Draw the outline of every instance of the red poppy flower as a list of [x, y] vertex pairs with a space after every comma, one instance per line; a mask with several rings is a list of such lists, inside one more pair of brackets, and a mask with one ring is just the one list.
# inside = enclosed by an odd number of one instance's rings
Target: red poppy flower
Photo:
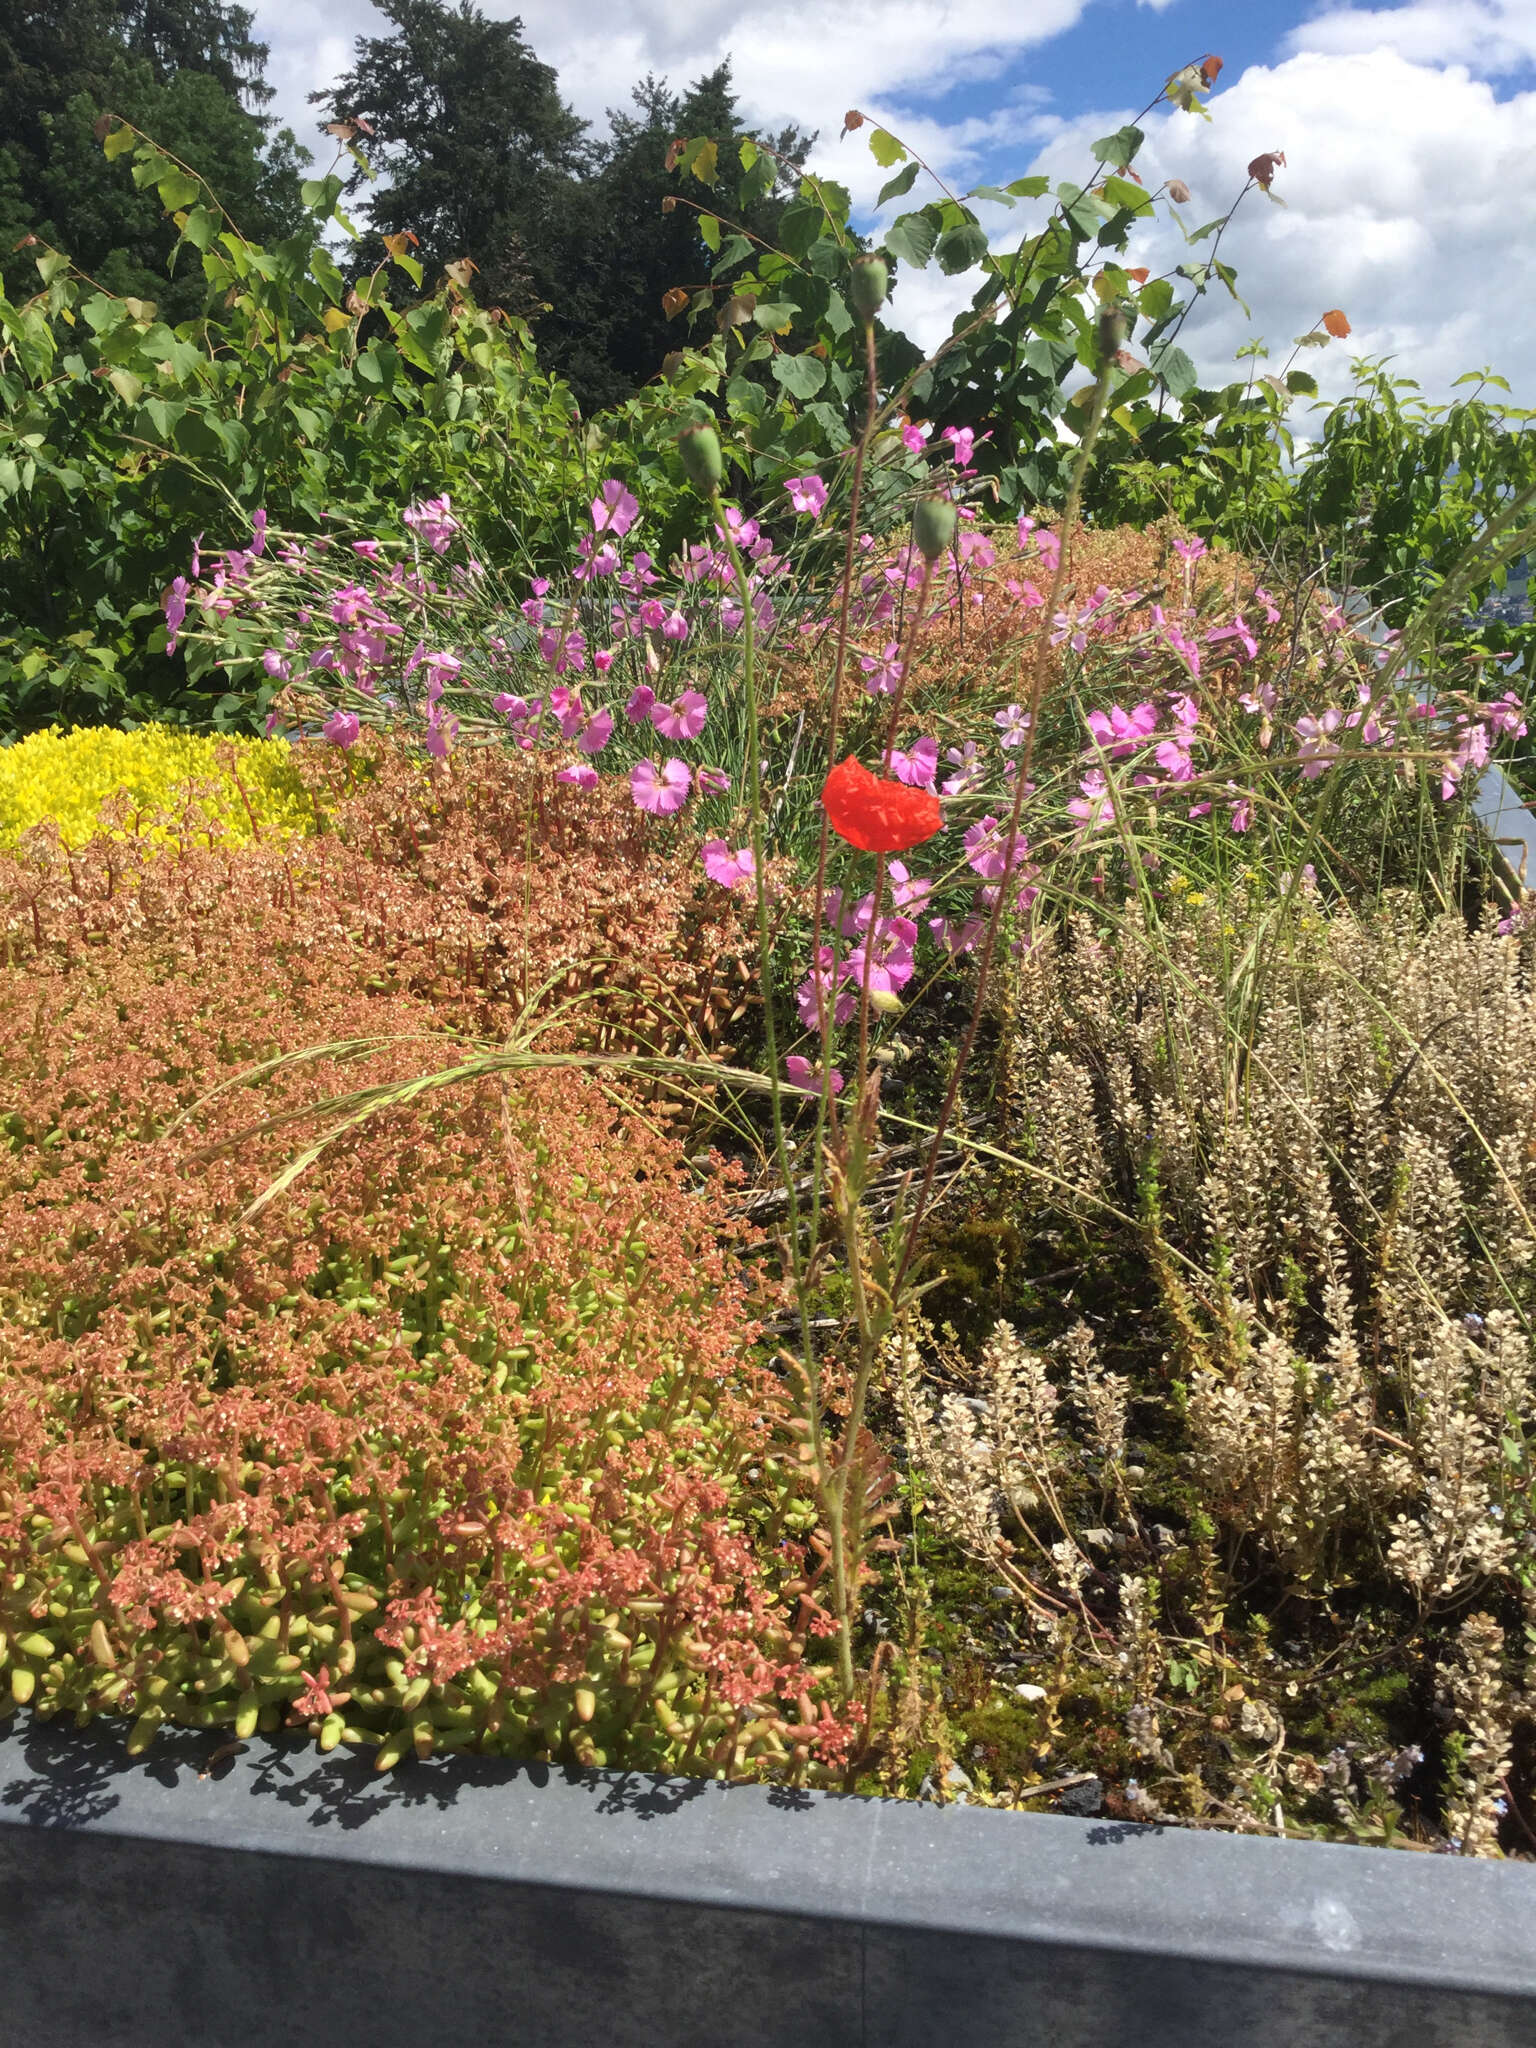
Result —
[[932, 793], [876, 777], [850, 755], [830, 772], [822, 790], [822, 801], [833, 830], [849, 844], [866, 851], [901, 852], [931, 838], [943, 829], [939, 800]]

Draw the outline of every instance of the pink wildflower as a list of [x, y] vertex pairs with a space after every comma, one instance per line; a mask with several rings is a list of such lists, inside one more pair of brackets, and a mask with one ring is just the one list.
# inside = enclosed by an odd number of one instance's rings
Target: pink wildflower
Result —
[[590, 511], [594, 530], [609, 532], [616, 539], [622, 539], [634, 525], [639, 513], [638, 501], [619, 479], [607, 479], [601, 487], [599, 496], [591, 502]]
[[[819, 1095], [822, 1091], [821, 1071], [801, 1055], [791, 1055], [785, 1059], [785, 1066], [789, 1087], [799, 1092]], [[845, 1084], [841, 1072], [833, 1070], [827, 1076], [827, 1091], [834, 1097], [841, 1093]]]
[[789, 495], [792, 507], [797, 514], [819, 517], [826, 505], [828, 498], [827, 488], [820, 478], [814, 475], [789, 479], [784, 488]]
[[706, 722], [708, 707], [707, 699], [699, 692], [690, 690], [682, 693], [673, 705], [657, 699], [648, 709], [652, 724], [663, 737], [673, 740], [691, 740], [697, 737]]
[[599, 781], [598, 772], [588, 763], [582, 763], [559, 770], [555, 778], [556, 782], [589, 790], [596, 787]]
[[716, 839], [705, 843], [702, 849], [702, 860], [706, 875], [711, 880], [729, 889], [734, 889], [752, 880], [756, 872], [755, 859], [750, 846], [743, 846], [733, 854], [724, 840]]
[[1128, 712], [1118, 705], [1111, 706], [1108, 713], [1096, 710], [1088, 714], [1087, 723], [1095, 739], [1112, 758], [1121, 758], [1136, 751], [1154, 731], [1157, 723], [1156, 706], [1149, 702], [1142, 702]]
[[1031, 722], [1031, 714], [1015, 702], [994, 714], [994, 721], [1000, 729], [999, 745], [1005, 749], [1014, 748], [1022, 744], [1027, 736]]
[[983, 878], [994, 879], [1003, 875], [1010, 865], [1015, 866], [1027, 855], [1028, 843], [1021, 834], [1014, 840], [1011, 863], [1007, 857], [1007, 832], [999, 830], [1001, 822], [996, 816], [988, 815], [970, 827], [964, 835], [964, 846], [968, 865]]
[[899, 651], [898, 643], [890, 642], [884, 648], [880, 660], [864, 656], [859, 656], [859, 664], [865, 678], [862, 686], [869, 695], [893, 695], [899, 686], [905, 667], [896, 657]]
[[690, 771], [683, 761], [672, 756], [660, 769], [650, 758], [641, 760], [631, 770], [629, 779], [632, 798], [639, 809], [654, 814], [671, 814], [680, 809], [688, 796], [691, 780]]
[[334, 711], [322, 728], [324, 737], [334, 745], [348, 749], [357, 742], [361, 732], [360, 721], [356, 714], [339, 709]]
[[576, 740], [579, 750], [588, 755], [596, 754], [604, 749], [612, 736], [614, 721], [610, 710], [603, 707], [589, 718]]
[[892, 749], [889, 763], [891, 772], [896, 779], [911, 787], [932, 788], [936, 776], [938, 761], [938, 744], [936, 738], [925, 736], [916, 741], [910, 751]]

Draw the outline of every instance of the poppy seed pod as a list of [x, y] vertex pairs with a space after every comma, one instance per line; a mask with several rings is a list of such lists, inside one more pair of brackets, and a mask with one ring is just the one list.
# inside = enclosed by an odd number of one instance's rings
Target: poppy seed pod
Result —
[[919, 501], [913, 513], [913, 540], [920, 554], [931, 563], [942, 557], [953, 544], [957, 527], [957, 508], [951, 499], [931, 495]]
[[1118, 305], [1104, 307], [1099, 317], [1098, 328], [1098, 345], [1101, 362], [1107, 363], [1115, 357], [1125, 342], [1127, 331], [1127, 324], [1124, 312]]
[[678, 448], [685, 471], [697, 491], [708, 498], [719, 486], [723, 477], [723, 458], [717, 433], [713, 427], [703, 422], [684, 429], [678, 438]]
[[886, 300], [889, 284], [889, 271], [885, 260], [877, 254], [865, 254], [854, 260], [851, 274], [850, 295], [856, 311], [866, 324], [872, 321]]

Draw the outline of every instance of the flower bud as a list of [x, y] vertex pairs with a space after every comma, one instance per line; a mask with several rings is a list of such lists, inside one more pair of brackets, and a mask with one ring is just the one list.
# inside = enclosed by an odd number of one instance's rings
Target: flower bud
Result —
[[853, 263], [850, 286], [850, 295], [858, 315], [866, 324], [872, 321], [886, 300], [889, 284], [889, 272], [887, 264], [881, 256], [872, 253], [859, 256]]
[[957, 508], [951, 499], [931, 495], [919, 501], [913, 514], [913, 540], [920, 554], [931, 563], [943, 556], [953, 544], [957, 528]]
[[698, 423], [683, 430], [678, 439], [678, 448], [686, 474], [700, 495], [708, 497], [719, 487], [724, 475], [722, 452], [716, 430], [708, 423]]
[[1113, 360], [1123, 346], [1127, 332], [1127, 323], [1123, 309], [1118, 305], [1110, 305], [1101, 310], [1098, 323], [1098, 347], [1101, 363], [1107, 363]]

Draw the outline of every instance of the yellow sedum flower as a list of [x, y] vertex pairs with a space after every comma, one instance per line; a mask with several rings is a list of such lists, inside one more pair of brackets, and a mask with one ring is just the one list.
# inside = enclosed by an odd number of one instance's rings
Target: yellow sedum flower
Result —
[[[64, 846], [74, 850], [105, 831], [120, 839], [136, 837], [179, 846], [188, 796], [200, 806], [210, 832], [237, 843], [256, 837], [284, 839], [313, 829], [313, 811], [285, 741], [198, 737], [170, 727], [150, 725], [131, 732], [104, 727], [50, 728], [0, 750], [0, 850], [13, 848], [22, 835], [45, 820], [56, 821]], [[108, 825], [101, 817], [102, 807], [121, 795], [131, 808], [126, 820]]]

